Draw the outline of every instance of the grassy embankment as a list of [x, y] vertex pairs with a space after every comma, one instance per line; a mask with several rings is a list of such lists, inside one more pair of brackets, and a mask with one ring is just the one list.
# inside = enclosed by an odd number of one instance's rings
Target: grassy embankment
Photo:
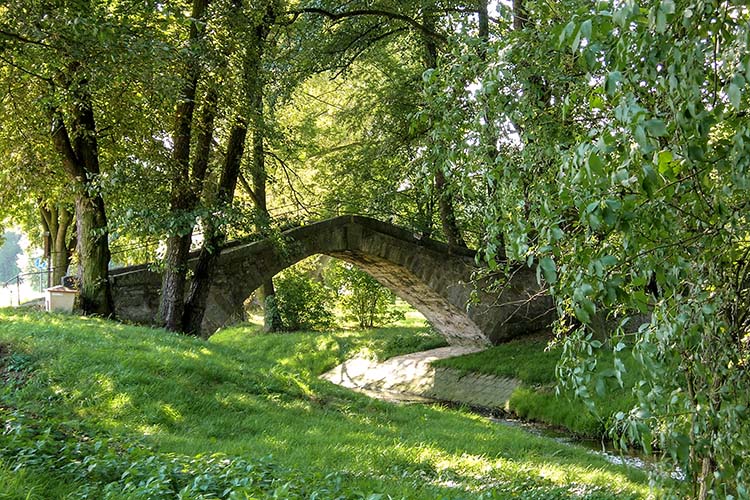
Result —
[[[543, 337], [516, 340], [478, 353], [436, 361], [434, 365], [446, 367], [469, 373], [481, 373], [518, 379], [523, 384], [515, 390], [508, 403], [508, 409], [520, 418], [544, 423], [556, 427], [564, 428], [581, 437], [598, 438], [605, 434], [615, 413], [629, 410], [636, 403], [631, 391], [638, 374], [638, 368], [628, 351], [622, 351], [620, 357], [627, 370], [623, 377], [623, 388], [610, 382], [604, 395], [592, 394], [596, 410], [596, 415], [579, 399], [573, 398], [571, 394], [556, 394], [555, 368], [560, 356], [559, 350], [546, 350], [548, 339]], [[598, 356], [597, 365], [600, 371], [614, 366], [613, 352], [602, 349]]]
[[0, 416], [5, 422], [0, 443], [0, 498], [325, 498], [410, 499], [461, 498], [638, 498], [648, 494], [644, 474], [612, 465], [582, 450], [491, 423], [476, 415], [435, 406], [398, 406], [374, 400], [317, 379], [319, 374], [364, 348], [383, 357], [433, 347], [435, 339], [416, 327], [390, 328], [361, 332], [345, 331], [264, 335], [253, 326], [223, 330], [207, 341], [99, 320], [0, 310], [0, 373], [4, 382], [0, 397]]

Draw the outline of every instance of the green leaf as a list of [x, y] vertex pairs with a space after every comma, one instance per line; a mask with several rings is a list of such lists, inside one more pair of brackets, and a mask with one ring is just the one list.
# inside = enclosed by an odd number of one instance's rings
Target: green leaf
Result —
[[705, 156], [703, 148], [698, 145], [692, 144], [688, 146], [688, 156], [691, 160], [698, 161], [702, 161]]
[[604, 171], [604, 164], [600, 157], [595, 153], [591, 153], [588, 159], [588, 165], [592, 173], [595, 177], [599, 177], [603, 175]]
[[607, 267], [612, 266], [617, 264], [618, 260], [615, 256], [611, 255], [604, 255], [600, 260], [603, 266]]
[[585, 323], [585, 324], [590, 322], [590, 316], [588, 312], [584, 309], [579, 307], [576, 307], [574, 312], [577, 319], [583, 323]]
[[666, 14], [674, 14], [676, 10], [676, 8], [674, 0], [662, 0], [661, 4], [660, 5], [660, 10], [661, 10]]
[[604, 378], [598, 378], [596, 381], [596, 392], [599, 396], [604, 397], [606, 392], [606, 386]]
[[665, 150], [658, 153], [657, 160], [657, 164], [659, 173], [665, 174], [671, 172], [671, 164], [673, 160], [673, 154], [669, 150]]
[[666, 15], [661, 9], [657, 9], [656, 16], [655, 29], [657, 33], [664, 33], [666, 30], [667, 22]]
[[651, 136], [657, 137], [661, 137], [667, 135], [667, 129], [665, 124], [662, 120], [658, 119], [649, 119], [644, 124], [646, 129]]
[[574, 38], [571, 44], [571, 48], [572, 52], [576, 52], [577, 51], [580, 44], [581, 36], [581, 32], [579, 29], [576, 33]]
[[617, 89], [617, 85], [622, 79], [622, 73], [619, 71], [614, 71], [609, 73], [606, 79], [605, 84], [605, 90], [607, 94], [611, 96], [615, 93]]
[[557, 279], [557, 273], [556, 266], [552, 258], [548, 257], [544, 257], [540, 260], [539, 265], [542, 270], [543, 275], [545, 280], [548, 284], [552, 284], [556, 283]]
[[605, 108], [605, 104], [604, 100], [601, 95], [598, 93], [591, 96], [589, 102], [589, 106], [593, 109], [603, 109]]
[[588, 40], [592, 39], [591, 38], [592, 30], [592, 19], [588, 19], [582, 23], [580, 29], [582, 36]]
[[652, 167], [648, 164], [643, 166], [644, 177], [642, 181], [642, 187], [650, 199], [654, 196], [657, 186], [658, 179], [656, 173]]
[[640, 147], [643, 151], [645, 153], [653, 149], [653, 147], [648, 140], [644, 126], [638, 124], [634, 132], [634, 137], [636, 141]]
[[735, 109], [738, 110], [740, 109], [741, 101], [741, 95], [742, 95], [740, 87], [736, 83], [732, 82], [728, 88], [727, 94], [730, 102]]
[[562, 47], [569, 36], [571, 36], [575, 29], [575, 25], [574, 21], [570, 21], [565, 27], [560, 34], [558, 42], [560, 47]]

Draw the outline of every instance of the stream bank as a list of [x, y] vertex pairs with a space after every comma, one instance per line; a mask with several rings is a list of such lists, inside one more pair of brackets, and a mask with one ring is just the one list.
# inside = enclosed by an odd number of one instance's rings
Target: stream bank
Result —
[[[652, 470], [655, 465], [654, 458], [634, 450], [624, 453], [616, 449], [611, 441], [577, 436], [565, 429], [540, 423], [526, 421], [512, 417], [508, 404], [512, 394], [521, 384], [520, 380], [495, 375], [470, 373], [450, 368], [433, 366], [433, 361], [480, 352], [478, 347], [450, 346], [394, 357], [382, 362], [364, 357], [354, 357], [322, 375], [321, 378], [381, 400], [397, 403], [441, 403], [469, 408], [473, 411], [484, 415], [491, 421], [498, 424], [522, 429], [532, 434], [550, 438], [559, 442], [583, 447], [615, 464], [622, 464], [644, 470]], [[679, 471], [672, 477], [679, 479]]]

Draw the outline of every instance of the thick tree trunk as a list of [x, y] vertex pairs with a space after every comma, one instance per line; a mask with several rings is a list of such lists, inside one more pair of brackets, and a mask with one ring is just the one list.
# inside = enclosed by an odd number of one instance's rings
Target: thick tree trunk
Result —
[[181, 330], [185, 333], [198, 336], [202, 334], [206, 338], [211, 332], [202, 332], [201, 327], [205, 313], [208, 296], [215, 272], [215, 266], [220, 254], [221, 247], [224, 242], [224, 237], [219, 228], [207, 227], [205, 233], [205, 239], [199, 255], [197, 264], [194, 270], [188, 297], [184, 307]]
[[[167, 250], [165, 256], [165, 270], [162, 283], [161, 313], [165, 328], [172, 331], [182, 331], [183, 325], [184, 305], [189, 256], [193, 232], [191, 227], [186, 234], [170, 236], [167, 241]], [[204, 107], [201, 116], [195, 154], [192, 164], [189, 189], [184, 192], [184, 199], [179, 203], [183, 205], [182, 210], [194, 210], [199, 203], [208, 166], [214, 127], [217, 103], [217, 94], [215, 89], [209, 89], [206, 95]]]
[[[190, 148], [193, 130], [192, 126], [198, 82], [200, 75], [200, 66], [197, 60], [189, 60], [186, 69], [186, 81], [181, 93], [181, 102], [176, 106], [173, 156], [172, 185], [170, 207], [171, 216], [178, 218], [183, 217], [195, 208], [200, 196], [200, 191], [196, 184], [201, 184], [205, 175], [205, 166], [200, 174], [200, 179], [191, 179], [190, 164]], [[181, 332], [189, 252], [192, 236], [193, 226], [189, 225], [168, 236], [165, 258], [160, 307], [160, 317], [166, 329]], [[201, 162], [198, 158], [205, 148], [205, 165], [207, 166], [213, 129], [213, 121], [215, 114], [215, 98], [210, 97], [214, 92], [208, 91], [202, 124], [204, 128], [201, 135], [210, 135], [207, 147], [204, 140], [199, 140], [198, 152], [196, 156], [196, 164]], [[191, 46], [196, 47], [204, 35], [200, 26], [209, 4], [209, 0], [193, 0], [191, 16], [193, 20], [190, 27], [189, 41]]]
[[95, 314], [103, 316], [110, 316], [114, 314], [114, 307], [108, 273], [110, 254], [107, 220], [104, 201], [94, 183], [100, 172], [95, 120], [90, 95], [82, 94], [74, 113], [74, 125], [75, 129], [74, 148], [83, 166], [84, 173], [80, 178], [80, 184], [76, 202], [79, 267], [81, 281], [80, 300], [83, 311], [87, 314]]
[[86, 314], [95, 314], [103, 316], [110, 316], [114, 313], [113, 301], [108, 276], [108, 267], [110, 260], [107, 225], [104, 202], [101, 196], [97, 195], [92, 197], [79, 195], [76, 201], [77, 233], [83, 236], [78, 238], [79, 274], [81, 279], [80, 304]]
[[[71, 112], [73, 135], [69, 134], [61, 113], [57, 110], [53, 110], [53, 143], [62, 160], [63, 166], [74, 184], [76, 191], [77, 250], [79, 257], [79, 272], [81, 281], [80, 304], [85, 314], [95, 314], [103, 316], [111, 316], [114, 312], [111, 290], [108, 275], [110, 256], [107, 221], [104, 201], [95, 184], [96, 178], [100, 174], [96, 126], [91, 98], [87, 91], [87, 81], [83, 79], [77, 81], [75, 91], [76, 102]], [[78, 72], [80, 65], [75, 63], [69, 67], [72, 77]]]
[[181, 331], [184, 302], [186, 277], [188, 266], [189, 251], [192, 239], [192, 230], [187, 234], [170, 236], [167, 240], [164, 262], [164, 271], [162, 279], [160, 311], [161, 318], [166, 329], [172, 331]]
[[[182, 331], [189, 334], [196, 335], [201, 334], [201, 326], [205, 312], [208, 296], [215, 271], [215, 265], [226, 237], [224, 230], [213, 221], [207, 221], [204, 240], [193, 275], [190, 289], [184, 309], [182, 321]], [[228, 208], [232, 204], [237, 181], [247, 133], [247, 125], [243, 119], [238, 119], [230, 134], [227, 151], [217, 194], [217, 205], [221, 208]]]

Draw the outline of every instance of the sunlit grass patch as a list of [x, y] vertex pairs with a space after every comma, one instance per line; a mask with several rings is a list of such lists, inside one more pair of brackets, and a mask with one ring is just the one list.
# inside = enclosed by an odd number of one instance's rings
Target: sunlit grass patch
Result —
[[[22, 434], [0, 453], [11, 467], [21, 463], [41, 437], [56, 465], [27, 466], [44, 479], [61, 473], [73, 487], [101, 491], [111, 482], [113, 490], [126, 491], [122, 473], [156, 481], [160, 470], [185, 470], [168, 480], [185, 486], [203, 471], [219, 483], [223, 473], [234, 482], [240, 469], [227, 469], [220, 460], [256, 467], [271, 482], [252, 493], [261, 498], [271, 497], [276, 488], [287, 488], [286, 498], [309, 498], [314, 491], [321, 498], [357, 498], [356, 491], [389, 495], [393, 498], [508, 498], [530, 489], [556, 499], [577, 495], [569, 485], [598, 491], [596, 498], [619, 498], [623, 495], [644, 496], [647, 491], [643, 473], [613, 466], [585, 451], [494, 424], [479, 416], [438, 406], [397, 406], [368, 398], [318, 379], [318, 375], [366, 348], [379, 358], [421, 349], [423, 327], [397, 327], [373, 330], [264, 334], [254, 325], [225, 329], [206, 341], [152, 329], [126, 326], [101, 320], [3, 311], [0, 315], [0, 342], [23, 347], [30, 357], [32, 374], [27, 385], [2, 393], [1, 404], [9, 418], [19, 411], [30, 436]], [[91, 457], [86, 467], [77, 465], [76, 446]], [[133, 490], [127, 498], [162, 498]], [[194, 458], [215, 456], [225, 457], [216, 461]], [[58, 429], [46, 436], [45, 428]]]
[[[623, 359], [627, 370], [623, 378], [624, 388], [610, 388], [604, 396], [594, 394], [593, 399], [596, 404], [597, 414], [593, 414], [585, 404], [564, 391], [557, 395], [555, 369], [560, 356], [560, 351], [547, 348], [548, 338], [541, 336], [507, 342], [480, 352], [437, 361], [433, 364], [469, 373], [478, 373], [518, 379], [523, 384], [514, 391], [508, 403], [508, 409], [520, 417], [567, 429], [580, 436], [598, 438], [606, 433], [609, 420], [614, 413], [630, 409], [635, 403], [631, 390], [640, 370], [634, 360], [625, 355]], [[613, 365], [612, 352], [602, 351], [599, 355], [599, 368]]]

